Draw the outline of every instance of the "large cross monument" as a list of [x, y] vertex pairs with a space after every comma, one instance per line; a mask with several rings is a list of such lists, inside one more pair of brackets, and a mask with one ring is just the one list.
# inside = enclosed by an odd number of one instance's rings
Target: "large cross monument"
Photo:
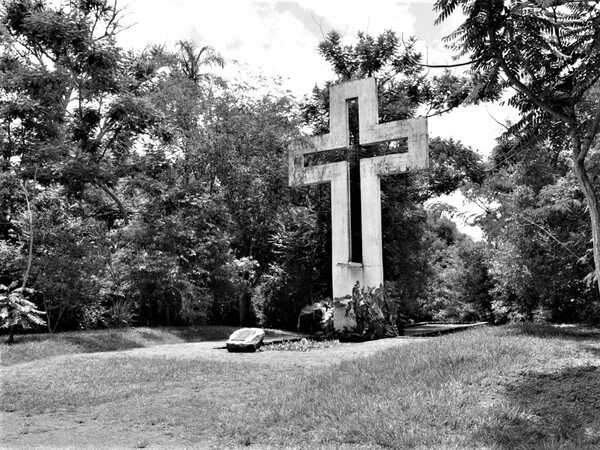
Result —
[[[376, 79], [368, 78], [336, 85], [330, 87], [330, 132], [310, 139], [308, 143], [292, 145], [289, 155], [289, 186], [296, 186], [326, 183], [331, 183], [332, 256], [333, 300], [352, 295], [352, 288], [358, 280], [362, 286], [377, 287], [384, 283], [382, 247], [380, 178], [384, 176], [427, 169], [429, 165], [427, 122], [425, 118], [396, 121], [379, 124]], [[359, 160], [360, 192], [360, 231], [362, 253], [359, 261], [352, 261], [352, 237], [357, 235], [356, 230], [351, 230], [351, 204], [358, 204], [351, 201], [350, 167], [348, 160], [305, 167], [305, 155], [350, 148], [348, 104], [354, 100], [358, 101], [359, 146], [365, 146], [406, 139], [409, 152], [366, 158]], [[345, 307], [337, 306], [334, 312], [334, 325], [336, 329], [353, 325], [345, 315]]]

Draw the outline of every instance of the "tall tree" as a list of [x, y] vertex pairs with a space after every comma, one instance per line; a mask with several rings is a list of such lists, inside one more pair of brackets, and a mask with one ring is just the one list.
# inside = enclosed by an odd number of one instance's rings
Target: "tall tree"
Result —
[[139, 135], [145, 131], [154, 119], [152, 107], [144, 98], [151, 75], [135, 56], [125, 54], [116, 44], [116, 36], [120, 29], [120, 13], [115, 3], [104, 0], [72, 0], [55, 7], [41, 0], [9, 0], [4, 2], [0, 14], [2, 42], [0, 60], [0, 139], [3, 144], [1, 164], [5, 170], [12, 170], [25, 180], [35, 178], [42, 184], [58, 182], [67, 188], [68, 194], [80, 196], [86, 187], [93, 186], [102, 191], [109, 201], [115, 204], [124, 222], [129, 220], [128, 210], [119, 191], [119, 180], [126, 175], [128, 158]]
[[600, 103], [598, 95], [600, 74], [600, 2], [596, 0], [531, 1], [527, 0], [436, 0], [435, 9], [439, 12], [438, 23], [446, 19], [457, 9], [461, 9], [466, 17], [463, 23], [447, 38], [459, 57], [469, 56], [472, 60], [471, 68], [476, 85], [472, 97], [482, 99], [496, 96], [511, 87], [515, 92], [508, 102], [520, 110], [522, 118], [512, 129], [545, 140], [555, 147], [564, 147], [570, 150], [573, 170], [587, 201], [592, 233], [596, 280], [600, 280], [600, 205], [597, 190], [589, 175], [589, 155], [597, 149], [600, 126]]
[[[489, 169], [484, 184], [471, 187], [467, 195], [486, 206], [486, 211], [476, 220], [487, 237], [489, 265], [496, 285], [492, 290], [494, 298], [492, 309], [496, 320], [531, 319], [541, 313], [545, 319], [556, 321], [598, 320], [595, 310], [598, 295], [591, 282], [593, 278], [593, 257], [589, 244], [589, 217], [584, 196], [571, 169], [570, 153], [564, 149], [530, 143], [525, 150], [518, 139], [504, 141], [494, 149], [488, 164]], [[598, 172], [598, 152], [590, 155], [590, 172], [595, 179]]]
[[224, 66], [225, 62], [224, 58], [209, 45], [205, 45], [198, 49], [194, 41], [184, 40], [178, 42], [179, 50], [179, 59], [181, 70], [185, 76], [196, 84], [205, 79], [209, 76], [203, 71], [203, 67], [215, 65], [220, 67]]

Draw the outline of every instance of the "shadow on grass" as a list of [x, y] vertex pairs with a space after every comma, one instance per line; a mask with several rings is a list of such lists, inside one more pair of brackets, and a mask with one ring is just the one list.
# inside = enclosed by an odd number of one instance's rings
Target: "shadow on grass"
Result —
[[518, 379], [507, 386], [507, 402], [494, 412], [494, 419], [491, 424], [482, 428], [475, 437], [488, 445], [492, 443], [502, 449], [513, 449], [517, 448], [536, 449], [561, 448], [594, 449], [600, 448], [600, 366], [582, 366], [549, 373], [528, 372], [520, 375]]
[[596, 347], [589, 345], [584, 347], [585, 351], [589, 352], [590, 353], [595, 356], [595, 357], [600, 359], [600, 341], [599, 341]]
[[228, 339], [231, 334], [240, 327], [226, 326], [219, 326], [214, 325], [210, 326], [196, 327], [194, 326], [177, 328], [177, 327], [164, 328], [167, 331], [175, 335], [179, 338], [186, 342], [197, 342], [204, 341], [223, 340]]
[[556, 325], [541, 323], [525, 323], [521, 324], [513, 325], [507, 327], [507, 332], [513, 335], [523, 335], [544, 338], [569, 339], [579, 340], [590, 339], [600, 339], [600, 328], [577, 324], [569, 325]]
[[60, 338], [70, 344], [76, 345], [84, 352], [102, 352], [123, 350], [157, 345], [183, 343], [198, 342], [227, 339], [236, 328], [227, 326], [205, 326], [203, 327], [188, 327], [132, 328], [109, 329], [92, 332], [86, 332], [64, 333]]
[[68, 332], [48, 334], [28, 334], [16, 336], [14, 344], [0, 343], [0, 365], [5, 366], [66, 354], [118, 351], [122, 350], [168, 344], [173, 344], [227, 339], [237, 327], [217, 326], [201, 326], [195, 327], [125, 328]]
[[108, 330], [102, 333], [95, 333], [91, 334], [83, 333], [78, 333], [68, 334], [61, 337], [66, 343], [77, 346], [81, 351], [86, 353], [91, 352], [104, 352], [128, 349], [139, 347], [140, 345], [139, 341], [133, 337], [128, 336], [126, 332], [117, 330]]

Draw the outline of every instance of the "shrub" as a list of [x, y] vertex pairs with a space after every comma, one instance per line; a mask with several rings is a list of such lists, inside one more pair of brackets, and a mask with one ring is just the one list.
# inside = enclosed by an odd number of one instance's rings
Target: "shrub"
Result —
[[263, 266], [252, 292], [252, 305], [260, 325], [269, 327], [296, 330], [298, 316], [303, 307], [321, 299], [326, 286], [322, 281], [330, 277], [320, 268], [328, 267], [330, 263], [322, 260], [325, 254], [316, 216], [308, 208], [292, 207], [275, 221], [276, 231], [270, 236], [269, 243], [272, 249], [274, 260], [267, 265]]
[[125, 300], [117, 300], [109, 310], [108, 309], [107, 315], [108, 317], [106, 321], [109, 327], [114, 328], [128, 327], [132, 324], [135, 319], [136, 315], [134, 311], [134, 305], [132, 302]]
[[36, 325], [45, 325], [45, 321], [40, 317], [44, 312], [37, 310], [34, 303], [27, 299], [35, 294], [34, 289], [20, 288], [12, 290], [0, 284], [0, 328], [9, 329], [10, 331], [8, 342], [14, 342], [14, 334], [17, 328], [29, 329]]
[[79, 327], [84, 330], [98, 329], [107, 327], [106, 318], [108, 314], [108, 308], [98, 303], [91, 304], [82, 306], [78, 319]]
[[377, 339], [389, 337], [395, 337], [399, 335], [398, 324], [400, 305], [400, 301], [396, 298], [391, 296], [386, 288], [383, 286], [376, 288], [371, 287], [361, 288], [358, 281], [353, 288], [351, 299], [341, 301], [342, 304], [347, 303], [346, 316], [355, 320], [356, 324], [353, 328], [345, 327], [343, 331], [338, 333], [340, 340], [360, 341]]
[[583, 319], [583, 321], [592, 325], [596, 326], [600, 325], [600, 301], [594, 301], [590, 302], [584, 310], [585, 312]]

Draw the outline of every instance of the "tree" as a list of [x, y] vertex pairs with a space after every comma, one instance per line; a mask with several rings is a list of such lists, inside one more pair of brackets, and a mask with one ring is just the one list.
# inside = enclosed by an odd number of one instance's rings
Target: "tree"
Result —
[[418, 320], [460, 321], [487, 320], [491, 317], [490, 292], [491, 286], [484, 242], [474, 242], [466, 235], [458, 231], [457, 225], [447, 217], [450, 206], [438, 203], [428, 205], [428, 217], [424, 232], [423, 257], [427, 262], [424, 288], [418, 298], [419, 308], [410, 315]]
[[[107, 230], [120, 223], [127, 224], [131, 218], [122, 181], [132, 177], [131, 159], [137, 139], [155, 120], [153, 109], [145, 99], [153, 73], [148, 71], [144, 59], [123, 52], [116, 44], [120, 14], [116, 3], [95, 0], [69, 1], [56, 5], [39, 0], [6, 0], [0, 10], [0, 129], [2, 185], [2, 190], [10, 193], [1, 200], [3, 222], [0, 226], [0, 236], [9, 246], [27, 240], [29, 244], [27, 263], [19, 274], [14, 271], [9, 275], [17, 280], [22, 276], [23, 286], [28, 282], [41, 293], [36, 300], [45, 304], [50, 330], [77, 326], [82, 312], [89, 306], [97, 306], [101, 298], [98, 291], [108, 246], [100, 250], [107, 237]], [[35, 207], [30, 204], [26, 190], [36, 193]], [[25, 208], [29, 221], [25, 224], [18, 219]]]
[[[160, 113], [161, 120], [152, 128], [151, 137], [136, 165], [140, 173], [136, 184], [131, 183], [140, 198], [148, 199], [141, 210], [142, 223], [136, 225], [140, 249], [156, 249], [161, 257], [169, 256], [168, 260], [158, 258], [155, 264], [145, 264], [146, 270], [138, 279], [145, 280], [144, 295], [135, 294], [137, 298], [153, 299], [154, 305], [162, 305], [162, 314], [170, 303], [174, 314], [180, 301], [177, 294], [162, 295], [163, 289], [156, 289], [156, 280], [164, 280], [163, 287], [173, 286], [175, 279], [164, 276], [178, 266], [177, 279], [184, 279], [197, 286], [204, 295], [197, 298], [208, 310], [208, 319], [224, 323], [240, 324], [237, 318], [238, 309], [249, 312], [248, 301], [254, 288], [265, 280], [275, 266], [289, 266], [284, 262], [293, 258], [278, 247], [279, 233], [287, 234], [287, 227], [296, 228], [295, 221], [302, 221], [302, 216], [287, 215], [289, 200], [286, 184], [287, 159], [285, 151], [289, 142], [298, 133], [296, 108], [292, 96], [280, 89], [278, 80], [253, 79], [239, 84], [202, 76], [195, 81], [186, 67], [191, 54], [180, 48], [178, 54], [171, 54], [163, 49], [153, 49], [156, 59], [164, 61], [169, 70], [162, 70], [150, 95], [151, 102]], [[304, 274], [292, 269], [286, 276], [294, 282]], [[302, 295], [292, 292], [286, 298], [293, 306]], [[262, 304], [277, 305], [270, 296]], [[275, 317], [282, 307], [266, 313]], [[192, 271], [204, 271], [202, 277], [192, 275]], [[269, 94], [263, 93], [265, 83], [269, 83]]]
[[600, 280], [600, 205], [597, 191], [589, 175], [589, 155], [597, 150], [597, 139], [600, 126], [600, 103], [598, 99], [600, 72], [600, 10], [598, 1], [592, 0], [531, 1], [527, 0], [436, 0], [435, 9], [439, 12], [438, 23], [448, 18], [457, 8], [461, 8], [466, 17], [464, 21], [448, 38], [458, 56], [469, 56], [472, 60], [471, 71], [476, 84], [472, 97], [476, 99], [497, 98], [499, 93], [511, 88], [517, 92], [509, 99], [509, 104], [519, 108], [523, 118], [510, 129], [514, 132], [523, 132], [524, 138], [533, 137], [548, 142], [552, 147], [570, 149], [572, 169], [585, 196], [589, 210], [595, 267], [596, 281]]
[[[253, 280], [253, 298], [256, 314], [263, 324], [282, 326], [293, 329], [301, 308], [321, 297], [319, 290], [311, 288], [315, 279], [323, 275], [317, 271], [321, 243], [307, 226], [313, 219], [310, 213], [296, 210], [291, 202], [291, 192], [287, 186], [287, 147], [299, 134], [299, 123], [295, 99], [280, 87], [278, 80], [254, 79], [239, 85], [231, 85], [215, 105], [215, 115], [206, 129], [215, 181], [212, 186], [218, 186], [233, 220], [231, 247], [236, 259], [250, 258], [257, 263]], [[299, 257], [299, 248], [310, 248], [311, 258]], [[265, 81], [270, 84], [267, 94], [262, 93]]]
[[[428, 77], [421, 62], [422, 56], [416, 49], [416, 39], [410, 38], [406, 41], [401, 40], [395, 31], [387, 30], [376, 37], [360, 31], [354, 45], [345, 45], [339, 32], [331, 31], [319, 45], [318, 52], [324, 59], [330, 63], [337, 77], [336, 83], [371, 77], [377, 77], [380, 112], [379, 117], [381, 122], [406, 119], [413, 117], [420, 106], [427, 106], [427, 116], [440, 114], [460, 105], [467, 97], [471, 89], [470, 79], [453, 75], [447, 70], [440, 76]], [[302, 108], [304, 118], [316, 134], [328, 132], [328, 114], [329, 86], [334, 82], [328, 82], [323, 88], [315, 86], [311, 99], [307, 99]]]
[[[594, 308], [597, 292], [589, 285], [592, 277], [586, 276], [593, 268], [593, 256], [589, 248], [589, 225], [584, 196], [570, 167], [570, 156], [567, 151], [533, 143], [523, 150], [519, 141], [515, 138], [501, 142], [494, 150], [490, 158], [485, 182], [479, 186], [471, 186], [467, 195], [485, 205], [490, 205], [476, 221], [484, 231], [488, 245], [487, 258], [495, 285], [491, 290], [493, 297], [492, 310], [496, 321], [543, 318], [547, 320], [563, 322], [597, 320]], [[595, 178], [598, 171], [598, 153], [590, 155], [590, 172]]]
[[0, 138], [3, 144], [1, 164], [4, 170], [14, 170], [23, 180], [35, 178], [44, 185], [57, 182], [64, 186], [69, 196], [82, 196], [85, 189], [91, 186], [102, 191], [109, 201], [115, 204], [125, 224], [129, 219], [128, 209], [119, 192], [119, 180], [128, 174], [127, 162], [138, 136], [144, 132], [155, 119], [152, 107], [144, 98], [151, 74], [135, 55], [126, 55], [115, 43], [119, 28], [120, 11], [107, 0], [82, 0], [63, 2], [55, 9], [42, 0], [10, 0], [3, 3], [0, 15], [2, 38], [0, 62]]
[[0, 328], [8, 328], [9, 332], [8, 343], [14, 342], [14, 335], [17, 327], [21, 327], [25, 329], [32, 328], [33, 325], [44, 325], [45, 321], [40, 316], [44, 313], [36, 309], [35, 304], [26, 297], [32, 297], [35, 293], [33, 289], [23, 288], [12, 289], [0, 284]]
[[210, 46], [206, 45], [197, 50], [196, 44], [193, 41], [186, 40], [178, 42], [179, 50], [179, 60], [182, 74], [196, 84], [200, 83], [201, 79], [205, 79], [209, 76], [201, 71], [202, 67], [216, 65], [220, 67], [224, 67], [225, 59]]

